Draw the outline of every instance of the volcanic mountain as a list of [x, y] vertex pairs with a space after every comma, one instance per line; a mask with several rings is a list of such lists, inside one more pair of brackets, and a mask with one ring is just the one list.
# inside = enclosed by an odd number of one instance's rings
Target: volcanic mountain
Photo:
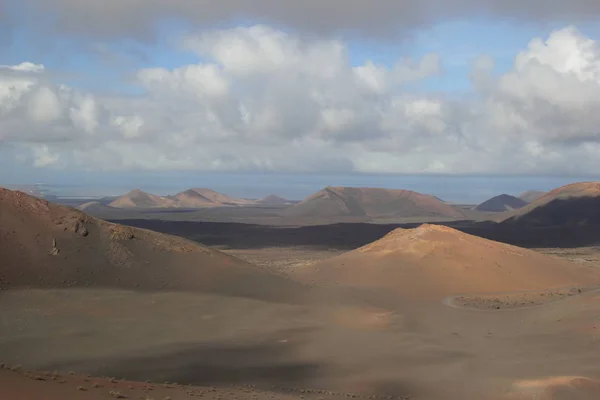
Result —
[[503, 194], [494, 197], [478, 205], [475, 210], [479, 211], [490, 212], [501, 212], [513, 210], [518, 209], [528, 204], [527, 202], [519, 198], [507, 194]]
[[214, 204], [225, 205], [234, 205], [247, 203], [250, 201], [246, 200], [232, 197], [215, 191], [211, 189], [205, 188], [195, 188], [190, 190], [202, 196]]
[[252, 204], [250, 200], [234, 198], [210, 189], [202, 188], [197, 188], [184, 191], [172, 196], [159, 196], [147, 193], [137, 189], [130, 192], [118, 198], [108, 205], [114, 208], [142, 209], [157, 208], [198, 208], [241, 205]]
[[538, 191], [534, 190], [530, 190], [525, 192], [518, 196], [521, 200], [523, 200], [528, 203], [530, 203], [536, 200], [540, 197], [546, 194], [547, 192]]
[[302, 286], [279, 276], [273, 275], [253, 265], [191, 241], [176, 237], [110, 223], [89, 216], [77, 210], [32, 197], [24, 193], [0, 189], [0, 252], [2, 259], [0, 266], [0, 288], [26, 287], [96, 287], [148, 291], [158, 290], [207, 292], [239, 297], [247, 297], [277, 301], [287, 301], [302, 292]]
[[158, 196], [144, 192], [138, 189], [135, 189], [118, 198], [109, 204], [110, 207], [119, 208], [166, 208], [177, 207], [178, 205], [176, 200], [166, 197]]
[[520, 224], [534, 226], [540, 226], [593, 225], [600, 224], [600, 182], [583, 182], [562, 186], [547, 193], [531, 203], [509, 214], [503, 223], [508, 224]]
[[283, 211], [283, 216], [294, 217], [324, 218], [331, 217], [367, 217], [371, 218], [394, 217], [430, 217], [461, 218], [465, 215], [459, 210], [433, 197], [407, 190], [398, 190], [374, 188], [327, 187], [295, 205]]
[[546, 256], [536, 252], [466, 234], [448, 227], [425, 224], [415, 229], [396, 229], [379, 240], [343, 255], [316, 264], [300, 272], [301, 279], [339, 285], [367, 288], [387, 289], [398, 295], [413, 299], [424, 298], [440, 299], [450, 295], [473, 293], [488, 293], [545, 290], [580, 284], [600, 283], [600, 271]]
[[197, 208], [212, 207], [216, 205], [213, 201], [194, 190], [190, 189], [179, 193], [171, 197], [171, 199], [175, 200], [178, 207], [193, 208]]

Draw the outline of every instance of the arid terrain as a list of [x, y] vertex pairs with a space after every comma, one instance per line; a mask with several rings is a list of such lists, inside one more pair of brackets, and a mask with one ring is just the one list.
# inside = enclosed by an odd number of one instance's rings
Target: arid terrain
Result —
[[[277, 226], [201, 221], [179, 221], [144, 218], [109, 222], [17, 192], [0, 190], [0, 359], [0, 399], [185, 399], [198, 397], [212, 399], [423, 399], [560, 400], [600, 398], [600, 354], [595, 350], [600, 339], [600, 253], [590, 232], [597, 230], [593, 217], [586, 223], [530, 226], [510, 220], [505, 223], [456, 220], [439, 224], [393, 224], [343, 223], [331, 225]], [[551, 200], [533, 208], [538, 214], [552, 206]], [[567, 229], [572, 233], [563, 246], [556, 244]], [[577, 219], [578, 211], [563, 213], [562, 220]]]

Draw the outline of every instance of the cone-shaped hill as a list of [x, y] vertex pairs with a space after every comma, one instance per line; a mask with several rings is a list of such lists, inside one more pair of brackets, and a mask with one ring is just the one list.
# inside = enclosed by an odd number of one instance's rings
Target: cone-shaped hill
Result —
[[519, 208], [523, 207], [529, 203], [519, 198], [507, 194], [503, 194], [494, 197], [478, 205], [475, 210], [479, 211], [488, 212], [501, 212], [519, 209]]
[[579, 285], [596, 284], [600, 282], [600, 273], [592, 269], [543, 255], [539, 253], [473, 236], [442, 226], [425, 224], [415, 229], [396, 229], [381, 239], [351, 252], [316, 264], [299, 273], [300, 279], [325, 283], [359, 287], [385, 288], [408, 297], [442, 298], [453, 294], [486, 293], [543, 290]]
[[120, 208], [168, 208], [177, 206], [177, 201], [170, 198], [159, 196], [144, 192], [138, 189], [135, 189], [119, 197], [109, 204], [111, 207]]
[[463, 218], [464, 214], [460, 210], [433, 197], [408, 190], [397, 190], [378, 188], [327, 187], [309, 197], [303, 201], [285, 210], [282, 214], [289, 217], [319, 218], [330, 217], [368, 217], [372, 218], [389, 217], [428, 217]]

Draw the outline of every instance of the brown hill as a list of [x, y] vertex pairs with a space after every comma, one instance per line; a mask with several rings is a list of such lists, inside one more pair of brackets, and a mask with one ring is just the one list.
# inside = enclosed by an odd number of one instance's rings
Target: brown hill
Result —
[[236, 198], [217, 192], [211, 189], [205, 188], [196, 188], [188, 190], [196, 193], [205, 198], [211, 202], [215, 205], [236, 205], [249, 204], [253, 202], [245, 199]]
[[176, 200], [169, 198], [155, 195], [144, 192], [138, 189], [135, 189], [122, 196], [119, 197], [108, 205], [115, 208], [169, 208], [178, 206]]
[[217, 192], [211, 189], [203, 188], [197, 188], [193, 189], [190, 189], [171, 197], [170, 198], [176, 201], [178, 207], [193, 208], [217, 207], [226, 206], [237, 206], [241, 205], [252, 204], [253, 201], [244, 199], [236, 198]]
[[242, 205], [249, 204], [253, 204], [250, 200], [234, 198], [210, 189], [202, 188], [197, 188], [184, 191], [172, 196], [159, 196], [147, 193], [137, 189], [117, 198], [108, 205], [112, 207], [132, 209], [137, 208], [141, 209], [158, 208], [199, 208]]
[[525, 201], [528, 203], [530, 203], [536, 200], [540, 197], [546, 194], [547, 192], [532, 190], [525, 192], [518, 196], [520, 199]]
[[517, 223], [541, 226], [562, 225], [572, 225], [592, 223], [600, 223], [600, 189], [600, 182], [583, 182], [566, 185], [553, 190], [545, 194], [526, 206], [507, 215], [504, 219], [506, 223]]
[[191, 208], [197, 208], [212, 207], [216, 204], [211, 200], [204, 196], [194, 190], [190, 189], [179, 193], [172, 197], [176, 202], [178, 206], [182, 207]]
[[302, 292], [302, 286], [284, 278], [270, 274], [256, 266], [191, 241], [146, 230], [109, 223], [89, 216], [77, 210], [58, 205], [17, 192], [0, 188], [0, 252], [2, 259], [0, 266], [0, 288], [31, 287], [102, 287], [141, 290], [200, 291], [235, 296], [284, 301]]
[[461, 218], [465, 215], [459, 210], [433, 197], [407, 190], [399, 190], [375, 188], [327, 187], [297, 204], [283, 211], [283, 216], [316, 218], [323, 217], [367, 217], [374, 218], [397, 217], [432, 217]]
[[396, 229], [381, 239], [356, 250], [317, 264], [301, 273], [302, 278], [310, 281], [325, 282], [359, 287], [386, 288], [399, 295], [414, 299], [422, 297], [438, 299], [457, 294], [510, 292], [542, 290], [600, 282], [600, 273], [591, 269], [546, 256], [536, 252], [472, 236], [447, 227], [425, 224], [415, 229]]

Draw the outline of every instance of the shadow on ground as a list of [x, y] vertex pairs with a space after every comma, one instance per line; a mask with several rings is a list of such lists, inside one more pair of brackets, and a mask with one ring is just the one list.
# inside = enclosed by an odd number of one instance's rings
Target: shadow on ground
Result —
[[[228, 249], [247, 249], [271, 247], [291, 247], [302, 246], [327, 249], [351, 250], [375, 241], [397, 228], [416, 228], [420, 223], [397, 224], [342, 223], [316, 226], [286, 227], [233, 223], [145, 220], [125, 220], [111, 221], [118, 223], [184, 237], [197, 241], [206, 245]], [[478, 223], [467, 221], [440, 223], [473, 235], [526, 248], [549, 248], [553, 247], [572, 248], [600, 244], [600, 223], [550, 226], [531, 226], [527, 224], [502, 224], [490, 222]]]

